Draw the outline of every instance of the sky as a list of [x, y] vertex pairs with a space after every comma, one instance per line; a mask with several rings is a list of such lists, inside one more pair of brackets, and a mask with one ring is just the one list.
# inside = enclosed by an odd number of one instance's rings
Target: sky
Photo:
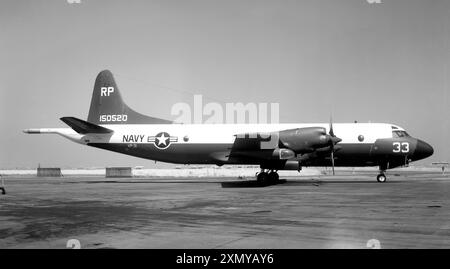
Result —
[[193, 94], [202, 94], [205, 102], [279, 103], [281, 123], [328, 122], [331, 114], [335, 122], [382, 122], [400, 125], [412, 135], [430, 143], [435, 149], [434, 155], [422, 162], [450, 161], [450, 95], [449, 91], [450, 35], [450, 0], [383, 0], [379, 3], [370, 4], [367, 0], [308, 0], [303, 1], [273, 0], [184, 0], [140, 1], [82, 0], [79, 4], [64, 0], [0, 0], [0, 169], [43, 166], [72, 167], [138, 166], [155, 167], [155, 162], [79, 145], [56, 135], [25, 135], [21, 129], [44, 127], [67, 127], [58, 118], [72, 115], [86, 120], [95, 78], [100, 70], [111, 69], [126, 103], [140, 113], [172, 120], [171, 107], [178, 102], [193, 103]]

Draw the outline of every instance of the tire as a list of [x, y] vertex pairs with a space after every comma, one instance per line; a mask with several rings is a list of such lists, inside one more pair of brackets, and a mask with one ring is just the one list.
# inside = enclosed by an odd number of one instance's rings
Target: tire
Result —
[[377, 177], [377, 181], [381, 183], [382, 183], [386, 182], [387, 179], [385, 175], [383, 174], [379, 174]]
[[268, 175], [269, 181], [272, 183], [277, 183], [279, 179], [279, 176], [277, 172], [270, 172]]
[[265, 172], [262, 172], [257, 175], [257, 182], [261, 184], [264, 184], [268, 182], [269, 178], [269, 174]]

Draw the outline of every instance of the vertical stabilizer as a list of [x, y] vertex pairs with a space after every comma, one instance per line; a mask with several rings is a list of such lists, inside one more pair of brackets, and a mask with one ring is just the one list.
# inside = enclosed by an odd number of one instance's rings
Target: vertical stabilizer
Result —
[[170, 121], [152, 117], [141, 114], [128, 107], [124, 102], [112, 74], [109, 70], [104, 70], [99, 73], [96, 79], [93, 91], [89, 113], [87, 121], [96, 124], [168, 124], [173, 123]]

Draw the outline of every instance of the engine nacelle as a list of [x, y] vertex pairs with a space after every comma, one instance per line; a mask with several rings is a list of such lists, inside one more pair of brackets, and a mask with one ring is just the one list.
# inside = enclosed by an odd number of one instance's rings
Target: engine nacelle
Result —
[[307, 153], [312, 152], [317, 149], [329, 146], [330, 140], [330, 136], [326, 134], [326, 129], [322, 127], [308, 127], [304, 128], [299, 128], [281, 131], [279, 133], [279, 139], [281, 144], [285, 147], [292, 150], [296, 153]]
[[296, 157], [295, 151], [294, 153], [291, 149], [281, 148], [277, 148], [272, 152], [272, 156], [274, 159], [285, 160], [291, 159]]

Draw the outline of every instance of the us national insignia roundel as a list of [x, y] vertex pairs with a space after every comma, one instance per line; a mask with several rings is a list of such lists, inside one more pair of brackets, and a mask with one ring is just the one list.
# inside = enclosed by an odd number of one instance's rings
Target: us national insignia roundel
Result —
[[161, 132], [156, 135], [157, 136], [151, 137], [150, 136], [150, 141], [153, 141], [154, 145], [158, 148], [161, 149], [165, 149], [169, 147], [172, 141], [173, 142], [177, 142], [178, 138], [176, 137], [172, 137], [166, 132]]

